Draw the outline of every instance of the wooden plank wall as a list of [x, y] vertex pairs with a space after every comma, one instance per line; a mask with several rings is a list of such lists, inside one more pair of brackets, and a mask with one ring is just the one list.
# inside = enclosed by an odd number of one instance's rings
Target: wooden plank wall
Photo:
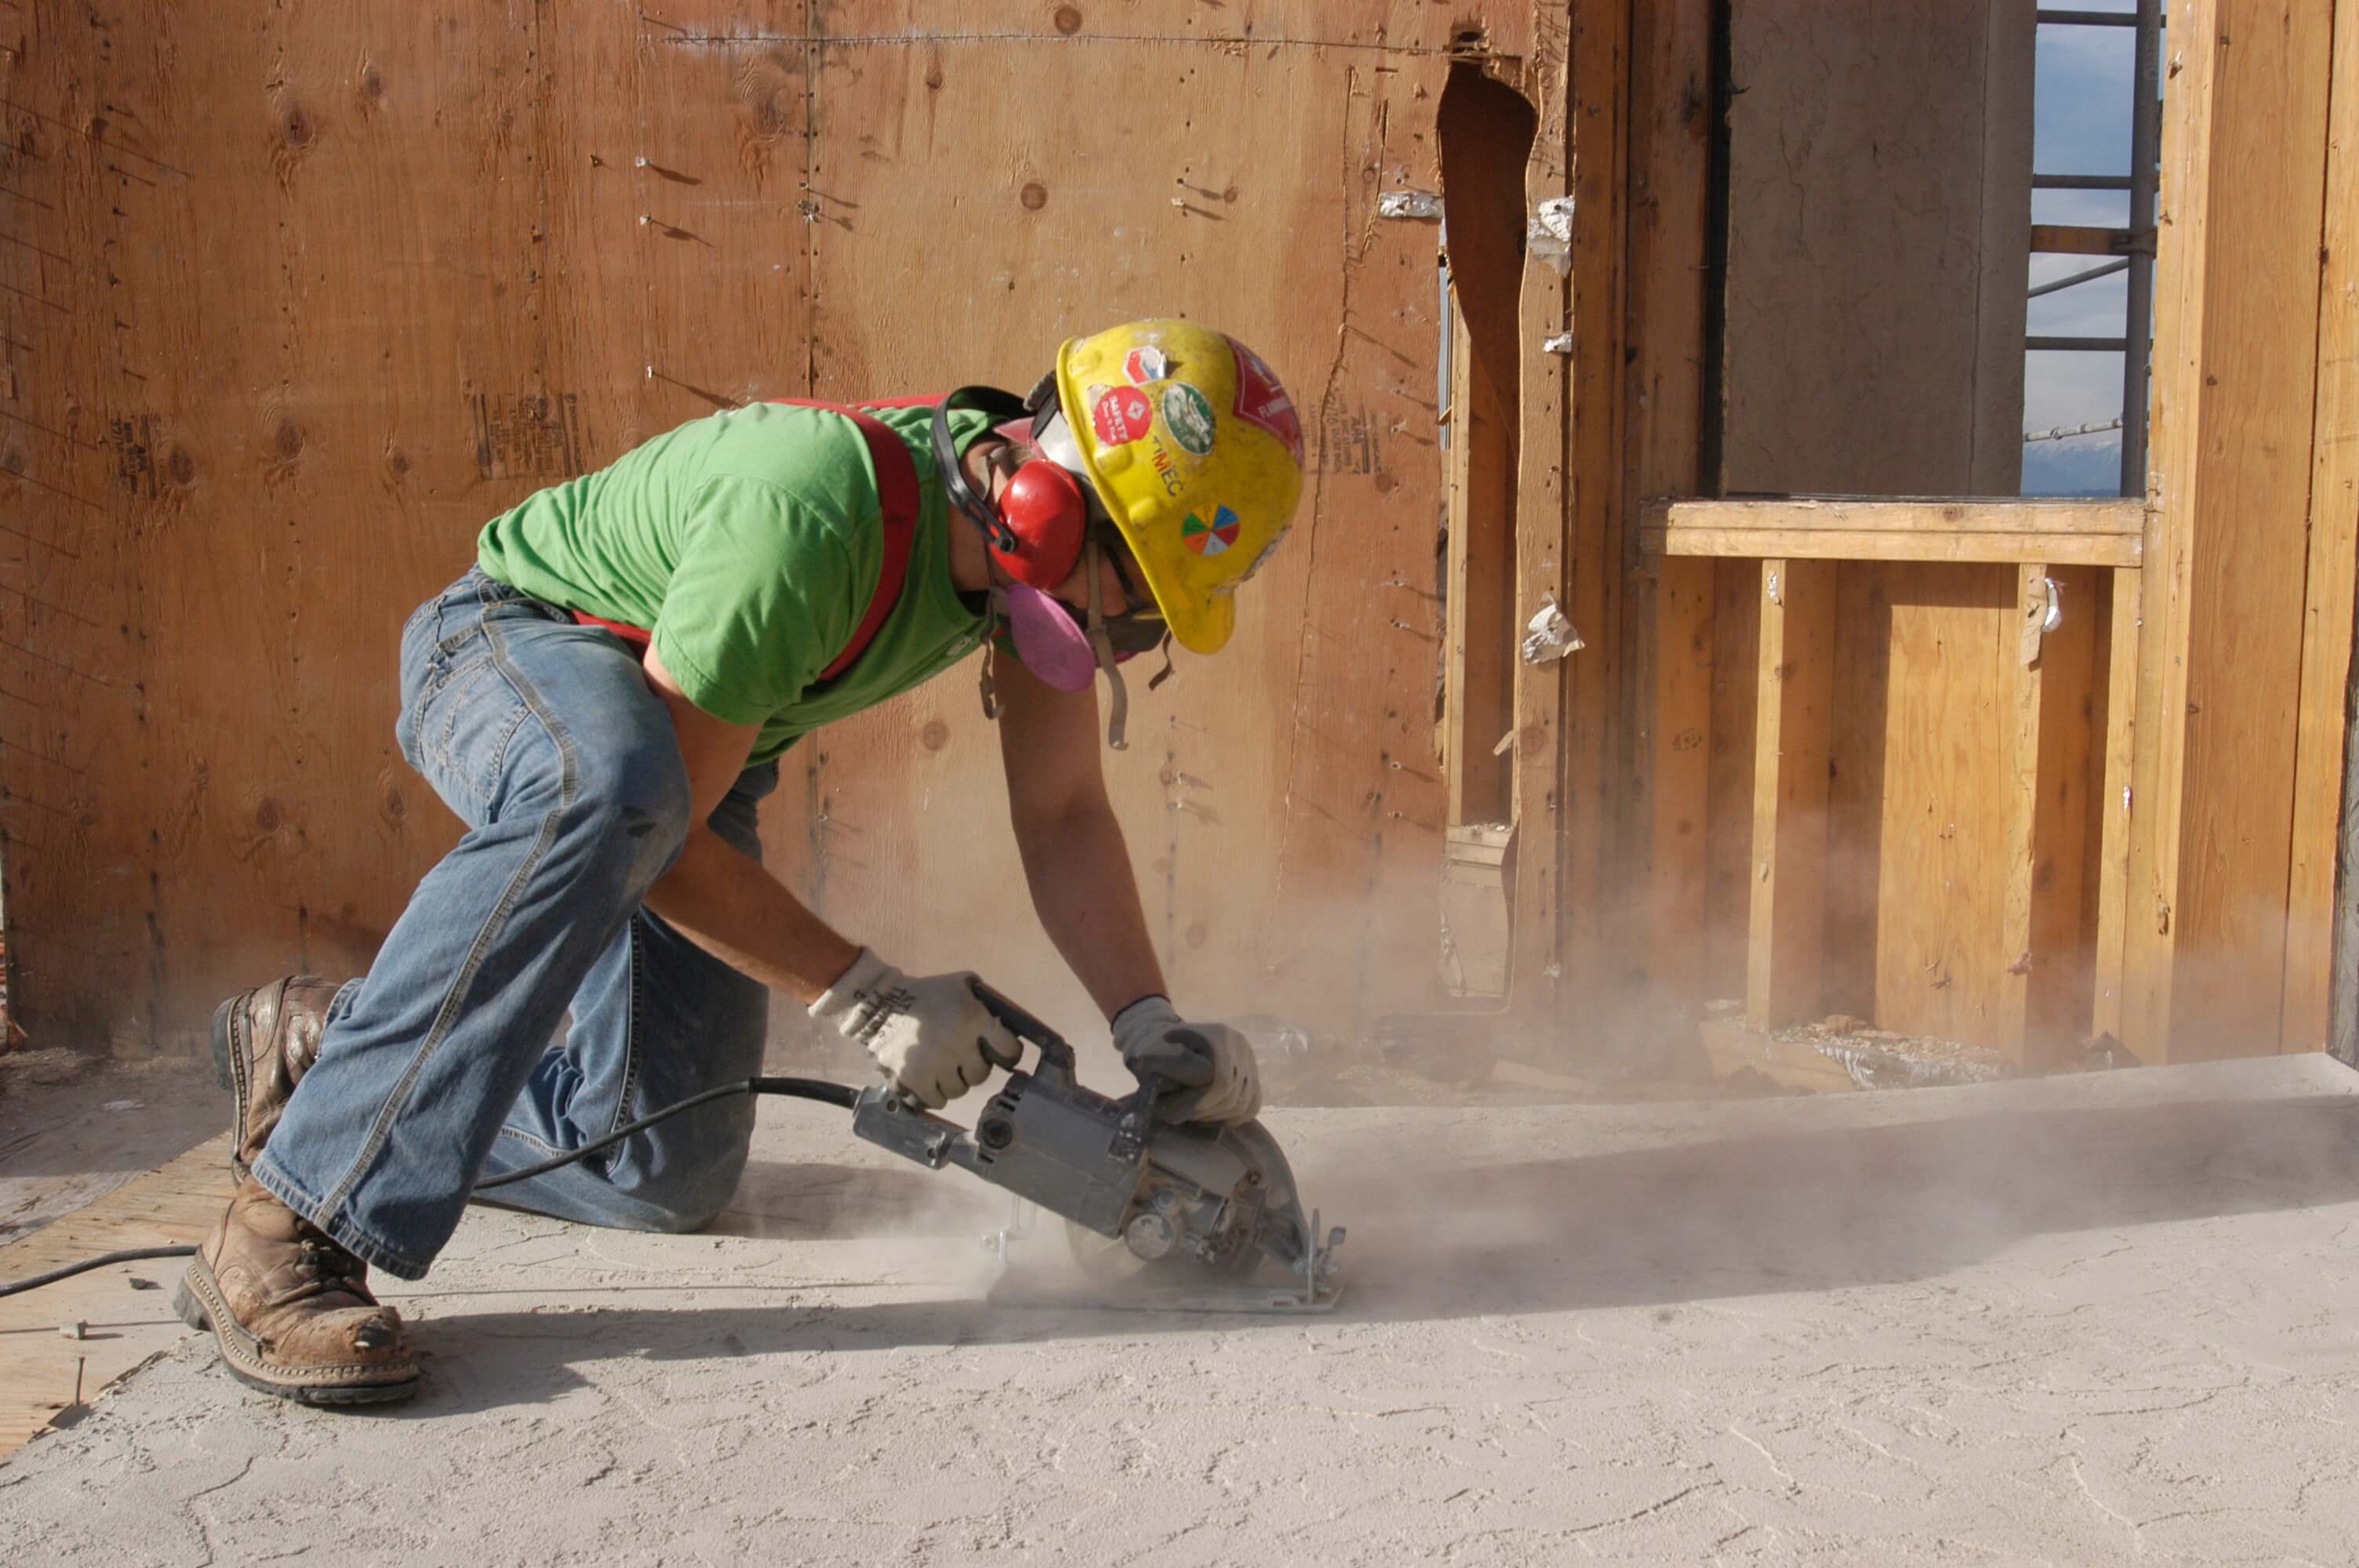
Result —
[[2334, 13], [2321, 287], [2298, 748], [2281, 1036], [2288, 1049], [2317, 1049], [2327, 1042], [2339, 817], [2343, 811], [2343, 750], [2354, 637], [2354, 583], [2359, 576], [2359, 0], [2337, 0]]
[[[459, 13], [364, 0], [186, 8], [164, 0], [27, 0], [0, 16], [5, 306], [0, 434], [0, 704], [8, 892], [24, 1022], [44, 1041], [139, 1050], [189, 1043], [218, 994], [301, 963], [332, 973], [358, 968], [456, 825], [393, 750], [395, 633], [412, 606], [464, 566], [482, 521], [531, 490], [712, 407], [766, 395], [895, 395], [978, 378], [1027, 385], [1058, 337], [1152, 311], [1216, 321], [1272, 360], [1302, 408], [1314, 468], [1295, 539], [1251, 589], [1237, 643], [1151, 697], [1133, 680], [1132, 750], [1108, 767], [1183, 1007], [1275, 1012], [1342, 1033], [1429, 996], [1443, 795], [1430, 725], [1437, 658], [1433, 231], [1375, 218], [1381, 189], [1437, 185], [1432, 121], [1453, 48], [1520, 84], [1542, 70], [1530, 5], [1437, 7], [1412, 0], [1082, 0], [1079, 5], [761, 0], [664, 8], [505, 3]], [[795, 752], [765, 827], [769, 853], [830, 915], [906, 966], [974, 965], [1068, 1021], [1087, 1013], [1030, 925], [1003, 833], [995, 748], [965, 670]]]
[[[2301, 880], [2289, 833], [2298, 823], [2314, 831], [2318, 811], [2296, 812], [2304, 637], [2309, 595], [2341, 597], [2323, 582], [2306, 588], [2320, 366], [2321, 243], [2326, 232], [2329, 92], [2334, 16], [2321, 0], [2188, 0], [2173, 8], [2170, 76], [2165, 97], [2152, 448], [2125, 957], [2123, 1038], [2150, 1056], [2176, 1059], [2270, 1054], [2281, 1048], [2289, 889]], [[2354, 200], [2348, 182], [2332, 193], [2338, 210]]]

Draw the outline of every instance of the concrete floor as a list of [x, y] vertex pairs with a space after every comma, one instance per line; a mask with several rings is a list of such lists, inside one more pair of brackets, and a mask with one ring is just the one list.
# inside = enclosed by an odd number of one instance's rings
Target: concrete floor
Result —
[[1285, 1564], [1643, 1563], [2348, 1563], [2359, 1558], [2359, 1075], [2312, 1056], [1981, 1087], [1721, 1104], [1275, 1112], [1271, 1119], [1328, 1218], [1348, 1223], [1349, 1298], [1332, 1319], [1263, 1320], [992, 1304], [974, 1235], [998, 1210], [960, 1177], [885, 1166], [821, 1108], [769, 1106], [731, 1236], [625, 1237], [478, 1210], [428, 1282], [391, 1292], [419, 1323], [429, 1390], [411, 1407], [365, 1416], [310, 1411], [241, 1391], [194, 1336], [0, 1468], [0, 1561], [60, 1563], [321, 1562]]

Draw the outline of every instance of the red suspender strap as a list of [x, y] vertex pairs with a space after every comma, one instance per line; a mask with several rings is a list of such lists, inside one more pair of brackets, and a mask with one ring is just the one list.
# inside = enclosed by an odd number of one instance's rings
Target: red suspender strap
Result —
[[[821, 679], [832, 679], [850, 666], [868, 646], [901, 596], [920, 510], [920, 488], [915, 463], [908, 446], [890, 427], [865, 410], [871, 407], [929, 406], [937, 398], [918, 397], [874, 402], [860, 407], [813, 400], [771, 399], [773, 403], [834, 412], [853, 421], [869, 449], [879, 494], [884, 549], [879, 579], [863, 616], [838, 657], [821, 672]], [[577, 623], [603, 627], [642, 653], [651, 642], [649, 631], [615, 622], [577, 610], [572, 612]]]

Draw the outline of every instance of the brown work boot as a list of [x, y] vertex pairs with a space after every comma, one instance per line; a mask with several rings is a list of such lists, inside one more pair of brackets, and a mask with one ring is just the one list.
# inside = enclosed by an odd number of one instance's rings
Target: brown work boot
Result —
[[415, 1392], [419, 1375], [397, 1311], [378, 1304], [367, 1288], [365, 1265], [249, 1177], [241, 1181], [219, 1225], [197, 1253], [175, 1298], [175, 1309], [191, 1327], [213, 1330], [225, 1368], [240, 1381], [265, 1392], [310, 1404], [337, 1406], [405, 1400]]
[[212, 1048], [220, 1084], [234, 1094], [235, 1115], [231, 1162], [234, 1176], [243, 1182], [273, 1130], [298, 1080], [316, 1059], [326, 1011], [339, 986], [313, 976], [294, 976], [234, 997], [218, 1007], [212, 1020]]

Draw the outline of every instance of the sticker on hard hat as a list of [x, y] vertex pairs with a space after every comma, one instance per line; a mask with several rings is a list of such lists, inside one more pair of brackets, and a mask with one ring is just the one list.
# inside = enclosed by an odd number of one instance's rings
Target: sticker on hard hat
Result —
[[1130, 351], [1124, 362], [1125, 375], [1134, 384], [1142, 384], [1166, 379], [1169, 374], [1169, 360], [1161, 349], [1152, 346], [1145, 346]]
[[1242, 521], [1231, 507], [1223, 504], [1217, 507], [1214, 519], [1208, 524], [1191, 512], [1182, 524], [1183, 541], [1197, 554], [1210, 557], [1223, 554], [1237, 541]]
[[1273, 372], [1249, 349], [1231, 338], [1237, 362], [1237, 384], [1234, 411], [1236, 416], [1275, 437], [1285, 444], [1298, 467], [1303, 462], [1303, 437], [1297, 411]]
[[1199, 459], [1209, 454], [1214, 443], [1214, 414], [1209, 400], [1195, 387], [1183, 382], [1168, 386], [1161, 396], [1163, 416], [1178, 445]]
[[1168, 496], [1175, 499], [1187, 488], [1185, 481], [1179, 475], [1169, 448], [1158, 437], [1150, 438], [1151, 464]]
[[1113, 387], [1096, 399], [1092, 408], [1092, 423], [1101, 445], [1114, 447], [1124, 446], [1147, 435], [1152, 419], [1151, 406], [1145, 394], [1131, 385]]

